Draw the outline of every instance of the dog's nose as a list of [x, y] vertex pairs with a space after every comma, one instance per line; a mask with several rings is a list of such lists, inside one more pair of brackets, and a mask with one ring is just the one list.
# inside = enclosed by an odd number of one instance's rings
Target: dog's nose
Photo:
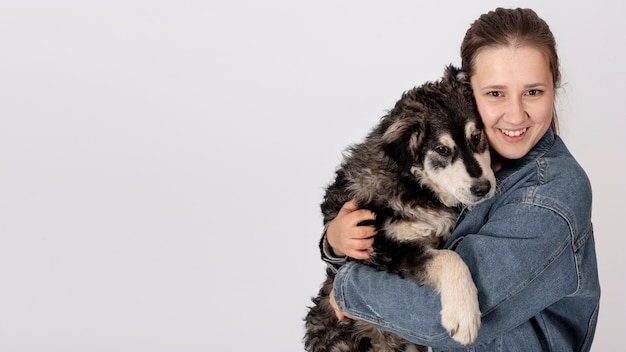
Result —
[[491, 183], [487, 180], [479, 180], [471, 186], [470, 190], [472, 194], [478, 197], [482, 197], [484, 196], [490, 191], [491, 187]]

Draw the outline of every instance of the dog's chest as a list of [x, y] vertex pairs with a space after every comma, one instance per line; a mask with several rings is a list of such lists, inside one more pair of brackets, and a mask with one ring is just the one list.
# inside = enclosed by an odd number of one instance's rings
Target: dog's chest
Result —
[[406, 214], [399, 219], [388, 219], [382, 223], [382, 228], [386, 236], [398, 242], [414, 241], [437, 242], [449, 238], [452, 228], [455, 224], [458, 213], [449, 209], [420, 209], [420, 211]]

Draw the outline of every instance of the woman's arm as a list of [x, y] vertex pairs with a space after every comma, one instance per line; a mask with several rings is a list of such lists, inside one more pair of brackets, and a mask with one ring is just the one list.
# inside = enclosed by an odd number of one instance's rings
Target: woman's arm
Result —
[[[570, 227], [563, 217], [546, 207], [528, 204], [512, 204], [501, 207], [477, 233], [464, 236], [455, 243], [453, 249], [464, 259], [471, 271], [478, 290], [482, 320], [476, 344], [489, 341], [528, 320], [553, 303], [576, 290], [577, 284], [576, 265], [571, 244]], [[361, 264], [352, 262], [343, 266], [337, 273], [334, 286], [336, 303], [342, 312], [373, 323], [383, 330], [388, 330], [416, 343], [436, 347], [459, 347], [460, 345], [449, 337], [440, 322], [441, 307], [438, 293], [429, 287], [417, 285], [413, 282], [385, 272], [380, 272]]]

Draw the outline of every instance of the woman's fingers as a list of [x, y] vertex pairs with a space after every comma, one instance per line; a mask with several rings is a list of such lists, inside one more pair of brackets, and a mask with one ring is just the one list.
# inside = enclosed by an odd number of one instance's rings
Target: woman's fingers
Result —
[[377, 231], [375, 227], [373, 225], [369, 226], [355, 226], [354, 229], [353, 233], [351, 237], [355, 239], [368, 239], [376, 235]]
[[356, 200], [354, 199], [351, 200], [346, 202], [345, 202], [339, 212], [338, 216], [354, 212], [355, 211], [358, 209], [358, 204]]
[[358, 210], [352, 211], [349, 216], [354, 225], [367, 221], [372, 221], [376, 219], [376, 217], [375, 213], [370, 210], [364, 209], [360, 209]]
[[369, 248], [368, 249], [360, 250], [351, 250], [346, 253], [349, 257], [359, 260], [365, 260], [370, 258], [373, 254], [372, 250], [373, 249]]
[[356, 259], [362, 260], [367, 259], [372, 256], [373, 252], [372, 251], [373, 242], [373, 238], [367, 238], [365, 239], [352, 239], [349, 248], [346, 249], [346, 255]]
[[341, 208], [337, 217], [347, 216], [350, 220], [351, 226], [356, 226], [364, 221], [368, 221], [375, 220], [376, 216], [374, 212], [366, 209], [358, 209], [358, 204], [356, 200], [353, 199], [343, 204], [342, 208]]

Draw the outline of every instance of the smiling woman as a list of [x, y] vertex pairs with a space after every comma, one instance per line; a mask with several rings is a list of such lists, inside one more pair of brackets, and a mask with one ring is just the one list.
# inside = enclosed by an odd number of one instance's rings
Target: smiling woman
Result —
[[549, 61], [542, 51], [531, 46], [514, 47], [509, 46], [486, 48], [479, 51], [474, 60], [474, 74], [471, 81], [479, 112], [485, 125], [485, 131], [492, 150], [492, 165], [495, 171], [499, 170], [508, 159], [518, 159], [525, 155], [542, 137], [551, 125], [554, 114], [555, 85], [552, 80]]
[[[462, 45], [462, 66], [469, 74], [472, 89], [491, 149], [498, 190], [495, 196], [476, 205], [465, 205], [452, 234], [443, 247], [455, 251], [467, 264], [476, 283], [481, 313], [481, 325], [475, 340], [461, 341], [476, 351], [545, 351], [550, 350], [589, 351], [595, 334], [600, 295], [593, 227], [591, 223], [591, 186], [585, 172], [569, 152], [553, 125], [555, 90], [560, 76], [554, 38], [547, 24], [531, 9], [498, 9], [483, 15], [471, 25]], [[467, 351], [467, 347], [454, 340], [458, 327], [445, 330], [436, 318], [449, 313], [444, 305], [427, 303], [434, 293], [432, 288], [418, 285], [389, 272], [378, 271], [354, 261], [333, 257], [330, 253], [348, 253], [363, 244], [363, 240], [352, 241], [362, 219], [357, 211], [344, 211], [328, 222], [321, 253], [336, 272], [330, 297], [338, 318], [353, 317], [372, 323], [381, 330], [394, 333], [416, 344], [430, 346], [433, 351]], [[435, 291], [443, 298], [447, 292]], [[551, 51], [555, 56], [544, 55]]]

